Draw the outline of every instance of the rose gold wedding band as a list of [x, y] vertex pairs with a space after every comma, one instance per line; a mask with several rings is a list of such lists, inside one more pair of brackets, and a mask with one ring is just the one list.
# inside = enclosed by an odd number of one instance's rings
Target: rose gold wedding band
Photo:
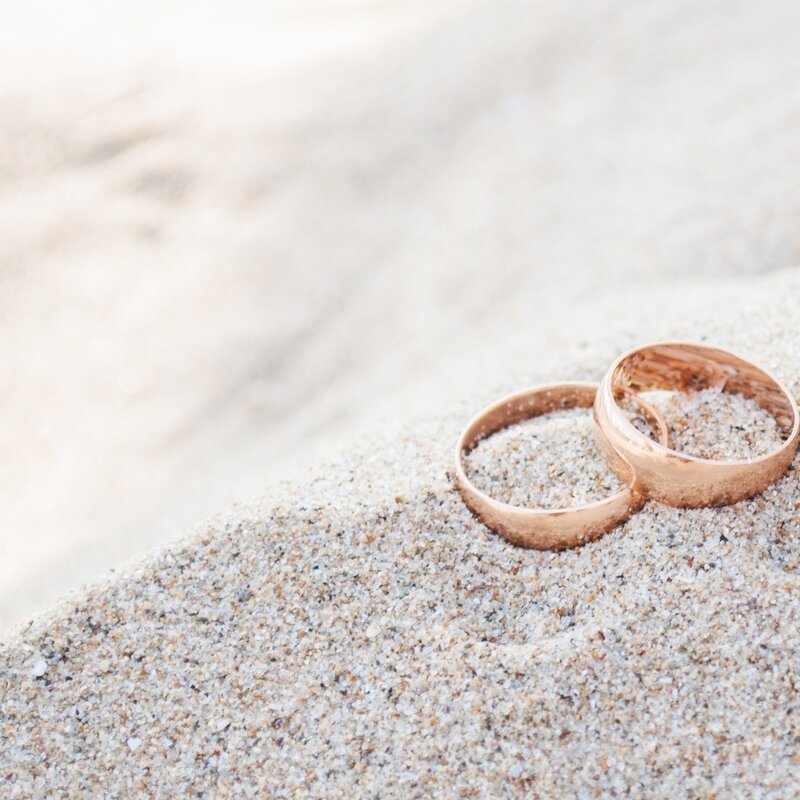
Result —
[[[483, 439], [508, 426], [556, 410], [592, 407], [598, 385], [590, 383], [566, 383], [537, 387], [505, 397], [482, 411], [467, 425], [458, 440], [455, 459], [456, 485], [467, 507], [488, 527], [514, 544], [526, 547], [555, 550], [577, 546], [599, 537], [626, 519], [645, 501], [636, 488], [633, 470], [611, 454], [615, 471], [629, 486], [603, 501], [562, 509], [525, 508], [497, 501], [478, 489], [466, 476], [463, 457]], [[658, 412], [640, 398], [633, 398], [647, 420], [657, 431], [663, 442], [668, 443], [668, 429]]]
[[[607, 452], [613, 451], [633, 467], [637, 478], [637, 488], [653, 499], [676, 507], [694, 507], [729, 504], [759, 493], [784, 474], [796, 454], [800, 424], [797, 404], [787, 389], [777, 380], [762, 369], [731, 353], [705, 345], [684, 343], [658, 343], [633, 349], [616, 360], [601, 382], [594, 405], [594, 415]], [[780, 447], [766, 455], [750, 459], [717, 461], [685, 455], [646, 437], [629, 423], [616, 401], [621, 392], [642, 392], [650, 390], [699, 390], [708, 388], [745, 395], [773, 415], [785, 437]], [[613, 459], [612, 469], [621, 462]]]

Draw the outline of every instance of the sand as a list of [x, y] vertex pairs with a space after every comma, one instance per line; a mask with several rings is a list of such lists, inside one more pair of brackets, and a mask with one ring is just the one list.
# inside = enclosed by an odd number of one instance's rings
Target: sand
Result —
[[[23, 627], [0, 649], [2, 786], [8, 797], [611, 797], [790, 798], [800, 791], [796, 681], [800, 662], [800, 471], [797, 464], [763, 495], [723, 509], [677, 510], [653, 503], [604, 539], [558, 555], [515, 548], [476, 523], [453, 490], [449, 473], [455, 437], [468, 416], [455, 409], [408, 424], [402, 421], [354, 445], [346, 456], [321, 464], [314, 480], [283, 487], [272, 501], [226, 514], [205, 530]], [[754, 283], [737, 310], [709, 308], [707, 317], [693, 319], [699, 337], [731, 346], [775, 370], [796, 392], [800, 383], [800, 275], [788, 273]], [[688, 419], [702, 441], [728, 442], [722, 455], [766, 447], [772, 434], [763, 414], [738, 397], [719, 403], [708, 394], [661, 401], [675, 432]], [[582, 419], [551, 418], [543, 461], [590, 462]], [[609, 359], [603, 348], [591, 348], [561, 368], [584, 379], [596, 379]], [[770, 310], [780, 312], [780, 338], [750, 322], [769, 319]], [[512, 450], [495, 465], [494, 483], [509, 481]], [[614, 351], [630, 343], [621, 335]]]
[[[181, 2], [88, 0], [69, 7], [59, 0], [34, 0], [0, 9], [0, 498], [0, 631], [46, 608], [61, 595], [201, 524], [209, 516], [306, 470], [395, 415], [433, 415], [462, 403], [464, 413], [532, 380], [594, 373], [622, 341], [699, 335], [691, 310], [740, 304], [752, 278], [799, 264], [800, 81], [796, 80], [800, 4], [790, 1], [696, 3], [691, 0], [601, 1], [573, 6], [532, 0], [302, 0]], [[518, 358], [497, 358], [512, 346]]]
[[[504, 0], [500, 3], [338, 4], [294, 3], [265, 12], [231, 2], [161, 13], [162, 3], [137, 2], [117, 21], [89, 2], [66, 17], [47, 1], [0, 26], [0, 190], [0, 435], [5, 459], [0, 481], [0, 620], [13, 627], [0, 645], [0, 796], [14, 798], [274, 797], [793, 798], [800, 794], [800, 734], [796, 685], [800, 671], [800, 470], [797, 464], [765, 494], [728, 508], [680, 511], [652, 503], [609, 536], [575, 551], [553, 554], [515, 549], [477, 524], [453, 490], [449, 473], [457, 433], [475, 411], [502, 394], [544, 381], [598, 380], [615, 355], [650, 339], [695, 339], [727, 347], [774, 371], [800, 394], [800, 162], [797, 4], [657, 2], [572, 6]], [[495, 492], [552, 503], [612, 489], [578, 415], [544, 423], [536, 450], [519, 430], [484, 444], [483, 479]], [[719, 457], [759, 452], [774, 440], [770, 421], [746, 403], [708, 395], [661, 399], [680, 446]], [[263, 498], [223, 510], [260, 491]]]
[[555, 412], [512, 426], [482, 441], [465, 459], [466, 474], [476, 487], [498, 500], [515, 505], [556, 508], [593, 502], [620, 491], [624, 486], [608, 468], [596, 443], [590, 410], [581, 409]]

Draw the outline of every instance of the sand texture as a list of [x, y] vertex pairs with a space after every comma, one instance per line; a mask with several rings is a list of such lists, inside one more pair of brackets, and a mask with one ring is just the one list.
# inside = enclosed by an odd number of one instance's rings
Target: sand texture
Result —
[[[750, 357], [800, 393], [800, 4], [787, 0], [552, 3], [526, 0], [363, 3], [359, 0], [180, 4], [123, 0], [119, 20], [102, 4], [36, 0], [0, 23], [0, 259], [0, 628], [16, 625], [0, 644], [0, 798], [588, 798], [788, 800], [800, 796], [800, 463], [763, 495], [727, 508], [680, 511], [651, 503], [615, 532], [578, 550], [555, 554], [515, 549], [477, 524], [451, 487], [453, 448], [463, 423], [502, 394], [543, 382], [599, 379], [614, 357], [637, 344], [669, 338], [707, 341]], [[593, 450], [585, 419], [564, 414], [484, 442], [472, 458], [483, 485], [508, 498], [548, 503], [593, 497], [616, 486]], [[746, 403], [708, 395], [659, 399], [680, 446], [717, 457], [759, 453], [775, 440], [774, 425]], [[260, 493], [201, 527], [195, 521]]]
[[[653, 503], [608, 537], [574, 551], [552, 554], [514, 548], [476, 523], [454, 492], [449, 474], [454, 441], [466, 415], [456, 409], [368, 437], [341, 459], [321, 465], [316, 479], [280, 490], [276, 500], [225, 515], [206, 530], [18, 631], [0, 650], [2, 696], [1, 783], [6, 797], [488, 797], [791, 798], [800, 792], [800, 722], [796, 686], [800, 673], [800, 475], [797, 465], [760, 497], [721, 509], [676, 510]], [[727, 304], [692, 320], [697, 335], [746, 353], [780, 375], [796, 393], [800, 384], [800, 275], [789, 272], [751, 282], [737, 309]], [[699, 398], [662, 404], [674, 428], [685, 417], [706, 435], [716, 426], [732, 452], [743, 448], [726, 424], [753, 424], [752, 437], [770, 436], [769, 426], [747, 404]], [[626, 334], [608, 346], [550, 354], [573, 377], [595, 380], [614, 353], [631, 344]], [[568, 416], [554, 420], [544, 461], [580, 459], [585, 425], [573, 418], [576, 440], [563, 436]], [[501, 484], [508, 464], [499, 460], [494, 478]]]

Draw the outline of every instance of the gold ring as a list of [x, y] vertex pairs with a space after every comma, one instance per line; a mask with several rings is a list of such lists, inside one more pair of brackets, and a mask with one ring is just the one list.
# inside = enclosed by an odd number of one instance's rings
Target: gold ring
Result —
[[[488, 527], [515, 545], [540, 549], [556, 550], [578, 546], [604, 534], [626, 519], [643, 504], [644, 498], [637, 488], [633, 469], [613, 453], [609, 454], [614, 472], [628, 484], [626, 488], [604, 500], [565, 509], [551, 509], [519, 507], [497, 501], [478, 489], [466, 476], [463, 457], [486, 437], [510, 425], [553, 411], [572, 408], [592, 408], [598, 387], [594, 383], [566, 383], [537, 387], [505, 397], [482, 411], [469, 423], [460, 436], [456, 447], [455, 466], [456, 485], [467, 507]], [[633, 400], [664, 443], [669, 444], [668, 429], [658, 412], [640, 398], [633, 396]]]
[[[797, 404], [787, 389], [776, 379], [760, 368], [729, 352], [704, 345], [683, 343], [658, 343], [634, 349], [617, 359], [607, 372], [596, 394], [593, 413], [607, 452], [615, 451], [621, 458], [612, 459], [611, 466], [620, 478], [628, 471], [617, 472], [620, 463], [626, 463], [635, 470], [638, 490], [658, 501], [677, 507], [695, 507], [729, 504], [757, 494], [784, 474], [796, 454], [800, 424]], [[654, 390], [699, 390], [708, 388], [745, 395], [774, 416], [785, 437], [779, 448], [763, 456], [740, 460], [718, 461], [685, 455], [646, 437], [632, 426], [618, 405], [617, 399], [624, 393]]]

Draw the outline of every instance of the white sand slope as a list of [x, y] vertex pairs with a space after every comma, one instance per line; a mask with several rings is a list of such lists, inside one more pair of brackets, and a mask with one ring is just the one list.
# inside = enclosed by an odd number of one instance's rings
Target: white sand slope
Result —
[[[16, 633], [0, 650], [2, 784], [8, 797], [400, 797], [792, 797], [800, 791], [796, 678], [800, 663], [800, 471], [796, 466], [762, 496], [724, 509], [676, 510], [653, 503], [611, 535], [575, 551], [552, 554], [514, 548], [479, 525], [463, 507], [449, 480], [452, 446], [464, 416], [455, 411], [369, 438], [340, 461], [321, 465], [316, 480], [283, 489], [275, 500], [222, 517], [198, 537], [174, 545], [128, 574], [87, 592]], [[800, 388], [800, 275], [791, 272], [750, 281], [735, 305], [726, 300], [693, 319], [676, 318], [700, 337], [727, 344], [774, 368], [797, 393]], [[584, 380], [599, 375], [611, 351], [629, 345], [629, 334], [616, 329], [603, 347], [556, 348], [530, 372], [537, 381], [567, 372]], [[502, 358], [511, 372], [521, 353], [518, 345]], [[513, 321], [528, 335], [524, 316]]]
[[[119, 18], [90, 3], [68, 18], [46, 1], [0, 24], [0, 444], [0, 624], [21, 623], [0, 647], [0, 796], [28, 797], [697, 797], [788, 798], [800, 795], [796, 685], [800, 662], [800, 473], [796, 467], [762, 497], [724, 509], [680, 511], [653, 504], [608, 538], [574, 552], [552, 555], [513, 549], [475, 523], [453, 492], [448, 473], [455, 437], [469, 415], [498, 394], [540, 381], [598, 378], [615, 354], [639, 342], [667, 337], [705, 339], [748, 355], [800, 390], [800, 56], [796, 45], [800, 6], [790, 2], [645, 3], [355, 3], [271, 6], [129, 3]], [[270, 485], [266, 499], [237, 508], [185, 539], [52, 607], [55, 598]], [[310, 475], [277, 484], [310, 463]]]
[[[795, 2], [591, 2], [575, 7], [543, 2], [333, 2], [170, 4], [148, 2], [72, 5], [40, 0], [0, 12], [0, 438], [0, 627], [22, 620], [66, 591], [135, 556], [336, 449], [392, 413], [450, 406], [472, 388], [487, 400], [497, 388], [516, 388], [555, 345], [608, 340], [608, 318], [631, 313], [619, 292], [629, 286], [654, 335], [667, 327], [670, 307], [703, 306], [703, 282], [714, 296], [729, 278], [794, 266], [800, 260], [797, 221], [800, 216], [800, 67], [796, 38], [800, 9]], [[496, 330], [522, 308], [531, 327], [515, 376], [495, 361], [507, 342]], [[486, 347], [469, 355], [460, 345], [465, 333]]]

